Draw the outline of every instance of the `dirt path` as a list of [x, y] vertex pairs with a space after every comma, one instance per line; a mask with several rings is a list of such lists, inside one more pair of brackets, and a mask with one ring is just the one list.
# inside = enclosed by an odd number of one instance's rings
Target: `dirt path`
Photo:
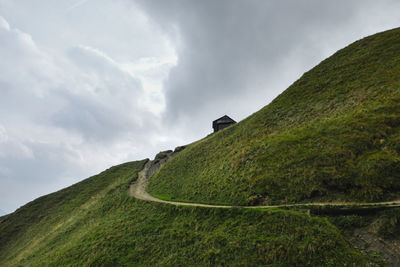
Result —
[[[169, 204], [179, 206], [190, 206], [216, 208], [231, 208], [235, 207], [248, 208], [280, 208], [301, 207], [310, 212], [313, 208], [318, 210], [319, 208], [330, 207], [330, 210], [335, 212], [340, 211], [342, 212], [351, 209], [355, 209], [370, 212], [374, 210], [374, 209], [400, 207], [400, 200], [385, 202], [368, 203], [346, 202], [348, 203], [340, 202], [333, 203], [328, 202], [297, 204], [269, 205], [270, 206], [240, 206], [218, 205], [171, 201], [167, 201], [156, 198], [152, 196], [146, 191], [149, 179], [154, 172], [165, 162], [171, 157], [169, 157], [162, 162], [149, 161], [145, 164], [144, 168], [139, 172], [137, 181], [131, 184], [129, 190], [129, 194], [135, 198], [143, 200]], [[399, 266], [400, 260], [399, 256], [400, 246], [400, 241], [396, 240], [386, 240], [378, 236], [375, 230], [371, 231], [372, 225], [361, 229], [357, 229], [349, 241], [360, 251], [365, 250], [376, 252], [377, 251], [380, 253], [390, 266]]]
[[136, 182], [132, 183], [129, 189], [129, 194], [134, 197], [138, 199], [149, 201], [164, 203], [173, 204], [171, 205], [192, 206], [208, 207], [217, 208], [231, 208], [232, 206], [215, 205], [211, 205], [198, 203], [189, 203], [181, 202], [167, 201], [156, 198], [152, 196], [146, 191], [149, 179], [147, 174], [150, 167], [152, 163], [152, 161], [148, 161], [145, 165], [143, 169], [143, 170], [138, 173], [138, 178]]
[[319, 202], [296, 204], [269, 205], [265, 206], [240, 206], [222, 205], [204, 204], [200, 203], [184, 202], [168, 201], [159, 199], [152, 196], [146, 191], [150, 176], [148, 173], [152, 165], [153, 161], [148, 161], [145, 165], [142, 171], [139, 172], [137, 181], [131, 184], [129, 190], [129, 194], [135, 198], [143, 200], [170, 204], [180, 206], [195, 206], [199, 207], [222, 208], [231, 208], [235, 207], [250, 208], [267, 208], [300, 207], [325, 207], [329, 206], [334, 207], [355, 207], [362, 209], [369, 209], [381, 207], [400, 207], [400, 200], [391, 201], [385, 202], [365, 203], [355, 202]]

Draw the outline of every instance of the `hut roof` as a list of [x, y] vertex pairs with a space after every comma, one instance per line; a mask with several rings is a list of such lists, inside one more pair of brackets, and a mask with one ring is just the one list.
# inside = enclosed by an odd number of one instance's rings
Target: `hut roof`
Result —
[[226, 115], [222, 116], [222, 117], [218, 119], [213, 121], [213, 127], [214, 127], [219, 124], [233, 123], [237, 123], [233, 119]]

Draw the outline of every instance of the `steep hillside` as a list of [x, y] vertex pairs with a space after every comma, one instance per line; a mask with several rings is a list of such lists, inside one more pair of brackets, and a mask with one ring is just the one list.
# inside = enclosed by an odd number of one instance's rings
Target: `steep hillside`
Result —
[[307, 265], [312, 266], [365, 266], [366, 262], [343, 238], [337, 228], [324, 219], [313, 218], [305, 214], [289, 211], [271, 210], [216, 209], [183, 207], [140, 201], [128, 196], [127, 192], [130, 182], [137, 177], [137, 173], [143, 166], [145, 161], [122, 164], [61, 191], [39, 198], [0, 220], [0, 266], [179, 266], [198, 265], [253, 266], [269, 264], [283, 266]]
[[189, 146], [177, 156], [171, 160], [152, 177], [149, 187], [150, 193], [161, 198], [210, 203], [221, 203], [245, 205], [270, 204], [317, 201], [368, 201], [391, 200], [400, 196], [400, 29], [395, 29], [362, 39], [339, 51], [305, 74], [271, 103], [256, 113], [239, 123]]

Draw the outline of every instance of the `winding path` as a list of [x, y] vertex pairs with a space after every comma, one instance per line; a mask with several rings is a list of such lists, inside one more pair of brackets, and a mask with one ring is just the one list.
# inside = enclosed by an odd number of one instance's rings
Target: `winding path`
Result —
[[134, 197], [138, 199], [149, 201], [164, 203], [173, 204], [171, 205], [188, 206], [198, 206], [202, 207], [223, 208], [231, 208], [234, 206], [217, 205], [213, 205], [197, 203], [176, 202], [172, 201], [168, 201], [159, 199], [152, 196], [146, 191], [149, 179], [147, 177], [147, 173], [151, 164], [152, 161], [148, 161], [145, 165], [143, 169], [138, 173], [138, 178], [136, 182], [132, 183], [129, 189], [129, 194]]
[[198, 207], [221, 208], [232, 208], [236, 207], [245, 208], [263, 208], [306, 207], [334, 207], [341, 208], [352, 207], [356, 207], [360, 209], [371, 209], [391, 207], [400, 207], [400, 200], [381, 202], [368, 203], [362, 202], [315, 202], [311, 203], [291, 204], [272, 205], [262, 206], [238, 206], [224, 205], [204, 204], [200, 203], [184, 202], [168, 201], [159, 199], [152, 196], [146, 191], [149, 180], [148, 175], [149, 168], [153, 162], [149, 160], [145, 165], [143, 169], [138, 173], [138, 178], [135, 182], [130, 185], [129, 191], [129, 195], [138, 199], [149, 201], [169, 204], [179, 206], [194, 206]]

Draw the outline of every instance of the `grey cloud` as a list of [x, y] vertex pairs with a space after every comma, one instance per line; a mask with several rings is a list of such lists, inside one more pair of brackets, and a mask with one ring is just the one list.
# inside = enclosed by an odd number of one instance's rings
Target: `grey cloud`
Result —
[[88, 1], [84, 5], [71, 9], [69, 8], [79, 1], [72, 0], [58, 1], [51, 0], [21, 1], [0, 0], [0, 13], [13, 25], [18, 24], [18, 28], [34, 36], [35, 40], [49, 47], [55, 52], [68, 49], [77, 44], [82, 44], [97, 48], [111, 55], [118, 61], [128, 61], [143, 57], [164, 55], [166, 51], [161, 36], [156, 29], [147, 24], [144, 16], [135, 10], [127, 0], [104, 0]]
[[[228, 0], [170, 0], [166, 1], [144, 0], [87, 1], [85, 5], [70, 8], [76, 1], [55, 1], [51, 0], [23, 1], [0, 0], [0, 12], [6, 19], [0, 19], [0, 202], [0, 208], [9, 211], [35, 197], [59, 189], [117, 163], [149, 157], [160, 151], [198, 139], [211, 132], [211, 120], [226, 113], [236, 119], [241, 119], [265, 105], [305, 71], [336, 50], [363, 36], [395, 26], [400, 23], [400, 3], [394, 0], [338, 1], [334, 3], [315, 0], [298, 1]], [[170, 71], [161, 91], [154, 85], [166, 75], [174, 61], [174, 48], [178, 58], [177, 66]], [[160, 65], [154, 68], [143, 67], [147, 61]], [[164, 98], [168, 107], [163, 114]], [[136, 7], [140, 7], [147, 15], [143, 15]]]
[[72, 159], [79, 158], [78, 153], [68, 148], [65, 144], [47, 143], [30, 140], [19, 140], [10, 136], [7, 138], [3, 138], [0, 142], [0, 205], [11, 212], [12, 208], [16, 208], [16, 203], [21, 204], [41, 195], [56, 190], [67, 181], [70, 183], [74, 181], [71, 177], [76, 179], [85, 174], [85, 170], [77, 169], [79, 165]]
[[63, 56], [55, 55], [38, 45], [30, 35], [9, 25], [5, 19], [0, 18], [0, 56], [5, 59], [0, 62], [0, 207], [9, 211], [37, 196], [54, 191], [118, 163], [145, 158], [156, 151], [157, 142], [152, 143], [150, 137], [158, 133], [158, 119], [142, 102], [144, 91], [139, 80], [122, 69], [118, 63], [98, 49], [82, 45], [73, 47]]
[[[43, 81], [49, 80], [48, 73], [54, 71], [51, 60], [48, 59], [40, 50], [33, 41], [31, 36], [17, 29], [12, 29], [4, 18], [0, 16], [0, 39], [2, 43], [0, 51], [0, 66], [1, 70], [0, 75], [0, 82], [5, 83], [7, 82], [11, 85], [31, 94], [41, 94], [40, 87]], [[8, 87], [2, 87], [0, 90], [4, 90]]]
[[142, 122], [148, 122], [153, 120], [152, 114], [139, 105], [144, 93], [141, 82], [124, 71], [109, 57], [102, 52], [89, 47], [78, 46], [72, 49], [68, 53], [69, 57], [80, 71], [84, 71], [82, 77], [80, 77], [83, 82], [77, 83], [75, 90], [58, 92], [65, 102], [62, 108], [53, 115], [52, 121], [59, 127], [66, 129], [70, 129], [82, 134], [87, 140], [96, 141], [106, 141], [119, 138], [121, 133], [134, 131], [138, 134], [144, 126]]
[[170, 123], [181, 120], [194, 120], [203, 126], [217, 116], [229, 113], [242, 119], [267, 103], [293, 81], [302, 73], [336, 50], [356, 39], [373, 32], [366, 26], [374, 25], [373, 30], [377, 31], [394, 21], [399, 22], [394, 12], [390, 13], [392, 21], [379, 24], [382, 18], [370, 18], [370, 11], [396, 9], [400, 11], [400, 5], [394, 1], [384, 1], [387, 5], [373, 1], [341, 1], [330, 2], [314, 0], [302, 1], [265, 1], [261, 0], [242, 1], [238, 0], [214, 1], [184, 1], [178, 0], [164, 1], [135, 0], [164, 31], [170, 34], [177, 45], [178, 64], [170, 73], [169, 78], [165, 85], [165, 91], [167, 102], [167, 117]]

